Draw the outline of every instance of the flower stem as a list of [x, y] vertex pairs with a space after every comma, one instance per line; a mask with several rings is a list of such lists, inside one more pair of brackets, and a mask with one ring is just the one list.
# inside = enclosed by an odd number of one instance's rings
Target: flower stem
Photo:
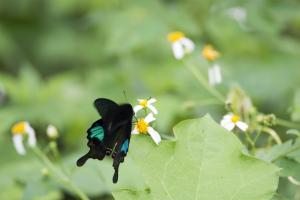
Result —
[[282, 126], [290, 128], [296, 128], [300, 129], [300, 125], [297, 123], [291, 122], [283, 119], [277, 118], [276, 119], [276, 124]]
[[188, 68], [203, 87], [213, 96], [218, 100], [224, 103], [225, 99], [225, 98], [222, 94], [209, 84], [205, 78], [198, 69], [194, 66], [186, 62], [184, 62], [184, 65]]
[[251, 138], [247, 131], [245, 133], [246, 139], [249, 143], [252, 149], [255, 151], [255, 144], [253, 140]]
[[273, 129], [266, 127], [262, 127], [262, 128], [261, 130], [266, 133], [267, 133], [274, 139], [277, 144], [282, 144], [282, 142], [279, 136]]
[[72, 182], [70, 178], [61, 171], [40, 149], [39, 147], [38, 147], [31, 148], [35, 154], [46, 166], [49, 170], [53, 172], [56, 176], [60, 178], [62, 182], [66, 184], [79, 196], [81, 200], [89, 200], [88, 196], [76, 185]]

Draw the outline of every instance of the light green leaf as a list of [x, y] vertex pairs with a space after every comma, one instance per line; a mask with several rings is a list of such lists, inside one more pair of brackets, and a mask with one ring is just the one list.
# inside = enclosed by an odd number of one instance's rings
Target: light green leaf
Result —
[[173, 129], [176, 137], [176, 141], [163, 141], [159, 146], [155, 146], [149, 137], [143, 135], [133, 136], [130, 155], [139, 167], [145, 181], [149, 187], [139, 191], [131, 189], [118, 191], [113, 193], [116, 200], [121, 199], [141, 199], [190, 200], [188, 199], [197, 200], [220, 200], [264, 200], [271, 199], [277, 187], [278, 177], [278, 168], [271, 164], [246, 155], [242, 153], [243, 147], [238, 138], [218, 125], [208, 116], [199, 119], [187, 120], [180, 123]]
[[296, 139], [294, 143], [293, 140], [289, 140], [282, 144], [276, 145], [275, 145], [266, 151], [266, 152], [259, 156], [262, 159], [268, 161], [272, 161], [272, 162], [280, 159], [284, 157], [288, 157], [296, 160], [300, 160], [300, 155], [299, 157], [300, 151], [300, 139]]
[[276, 162], [276, 166], [277, 165], [282, 168], [280, 175], [284, 177], [292, 176], [298, 180], [300, 179], [300, 163], [294, 160], [286, 158], [283, 158]]

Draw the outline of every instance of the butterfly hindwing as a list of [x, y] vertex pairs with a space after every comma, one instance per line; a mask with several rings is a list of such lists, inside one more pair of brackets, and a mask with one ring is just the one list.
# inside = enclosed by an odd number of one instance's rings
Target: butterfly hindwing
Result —
[[77, 161], [77, 165], [81, 166], [90, 158], [101, 160], [107, 155], [112, 154], [113, 160], [113, 165], [115, 172], [113, 178], [113, 182], [116, 183], [118, 179], [118, 172], [119, 164], [124, 161], [124, 159], [127, 154], [129, 147], [132, 125], [132, 119], [134, 114], [132, 106], [128, 104], [119, 105], [108, 99], [100, 98], [95, 100], [94, 104], [97, 110], [102, 118], [94, 122], [91, 127], [87, 131], [88, 147], [90, 148], [89, 152], [83, 156]]
[[102, 119], [95, 121], [92, 125], [87, 131], [88, 135], [87, 136], [88, 142], [87, 144], [90, 149], [88, 153], [81, 157], [77, 162], [77, 166], [81, 166], [85, 164], [86, 161], [90, 158], [102, 160], [104, 157], [106, 153], [106, 149], [104, 143], [103, 145], [104, 134], [103, 123]]

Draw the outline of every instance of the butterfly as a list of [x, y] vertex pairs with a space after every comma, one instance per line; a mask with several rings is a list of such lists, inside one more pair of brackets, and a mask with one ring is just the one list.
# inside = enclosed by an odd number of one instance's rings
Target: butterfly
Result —
[[117, 183], [118, 179], [118, 172], [120, 163], [124, 162], [124, 159], [127, 154], [129, 146], [132, 126], [132, 119], [134, 115], [134, 112], [131, 104], [123, 104], [119, 105], [111, 100], [103, 98], [99, 98], [94, 101], [94, 105], [99, 114], [100, 114], [101, 118], [94, 122], [91, 126], [87, 131], [87, 137], [88, 141], [87, 145], [90, 149], [87, 153], [77, 160], [77, 166], [83, 166], [89, 158], [103, 160], [105, 156], [112, 156], [113, 160], [113, 167], [115, 171], [113, 177], [113, 183]]

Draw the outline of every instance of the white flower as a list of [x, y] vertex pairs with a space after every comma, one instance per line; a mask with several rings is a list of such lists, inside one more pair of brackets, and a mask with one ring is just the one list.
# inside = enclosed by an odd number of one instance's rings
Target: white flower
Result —
[[153, 129], [150, 125], [150, 123], [156, 119], [153, 115], [154, 114], [150, 113], [143, 119], [144, 118], [138, 119], [138, 120], [135, 125], [134, 129], [132, 130], [132, 134], [146, 134], [148, 133], [156, 144], [158, 145], [160, 143], [161, 139], [161, 138], [158, 132]]
[[247, 17], [247, 12], [245, 8], [241, 7], [233, 7], [228, 9], [227, 8], [227, 13], [232, 19], [236, 21], [241, 28], [242, 29], [245, 31], [250, 31], [251, 29], [246, 25]]
[[27, 135], [28, 137], [28, 145], [31, 147], [35, 147], [36, 145], [36, 138], [34, 129], [32, 128], [28, 122], [24, 121], [16, 123], [12, 128], [11, 131], [13, 135], [13, 141], [16, 151], [21, 155], [25, 155], [26, 153], [23, 142], [24, 136]]
[[158, 112], [157, 110], [152, 104], [156, 102], [157, 100], [154, 98], [152, 98], [148, 100], [146, 99], [138, 99], [139, 105], [136, 105], [134, 108], [134, 112], [136, 113], [140, 110], [144, 108], [149, 108], [153, 114], [157, 114]]
[[248, 125], [244, 122], [240, 121], [240, 117], [237, 115], [235, 115], [231, 113], [226, 115], [225, 115], [221, 121], [221, 126], [230, 131], [234, 129], [235, 125], [236, 126], [242, 130], [242, 131], [246, 131], [248, 127]]
[[232, 18], [238, 22], [244, 22], [246, 20], [247, 14], [246, 10], [242, 7], [231, 7], [233, 8], [229, 8], [227, 11], [228, 15]]
[[190, 53], [194, 50], [195, 46], [193, 42], [189, 39], [185, 37], [185, 35], [181, 32], [173, 32], [169, 34], [168, 35], [168, 40], [172, 43], [172, 47], [173, 53], [176, 59], [178, 59], [178, 60], [183, 58], [185, 54], [189, 54]]
[[47, 130], [46, 132], [48, 137], [51, 139], [57, 139], [59, 135], [57, 128], [53, 125], [48, 125]]
[[220, 66], [217, 64], [215, 64], [211, 67], [209, 67], [208, 72], [209, 83], [213, 86], [217, 84], [220, 84], [222, 82], [222, 78]]

